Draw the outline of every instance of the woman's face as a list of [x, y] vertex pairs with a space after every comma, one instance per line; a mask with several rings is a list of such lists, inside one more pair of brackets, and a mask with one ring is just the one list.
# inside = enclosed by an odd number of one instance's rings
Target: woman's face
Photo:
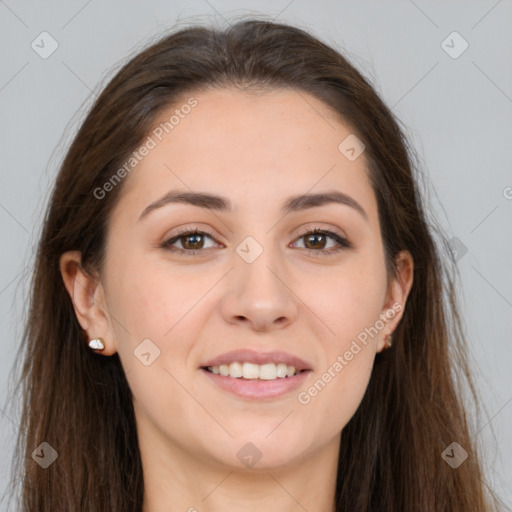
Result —
[[[285, 466], [338, 445], [339, 434], [358, 408], [368, 384], [374, 359], [399, 318], [405, 296], [394, 280], [388, 284], [376, 202], [367, 174], [365, 156], [348, 126], [341, 123], [321, 102], [307, 94], [284, 90], [255, 94], [229, 89], [197, 93], [165, 112], [145, 141], [147, 153], [125, 179], [122, 194], [109, 223], [106, 262], [100, 279], [109, 324], [102, 333], [110, 351], [119, 353], [133, 396], [141, 447], [163, 454], [180, 452], [209, 464], [264, 468]], [[292, 366], [307, 370], [293, 377], [282, 377]], [[336, 194], [338, 200], [314, 199], [315, 194]], [[201, 233], [182, 234], [185, 229]]]

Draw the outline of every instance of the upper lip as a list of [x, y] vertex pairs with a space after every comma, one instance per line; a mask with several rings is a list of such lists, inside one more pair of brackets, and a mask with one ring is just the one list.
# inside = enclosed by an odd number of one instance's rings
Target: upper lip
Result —
[[240, 349], [227, 352], [207, 361], [201, 365], [201, 367], [218, 366], [225, 364], [228, 365], [234, 362], [244, 363], [245, 362], [261, 365], [269, 363], [275, 363], [273, 364], [283, 363], [289, 366], [293, 366], [297, 371], [306, 370], [311, 370], [311, 366], [305, 361], [298, 357], [282, 351], [262, 352], [249, 349]]

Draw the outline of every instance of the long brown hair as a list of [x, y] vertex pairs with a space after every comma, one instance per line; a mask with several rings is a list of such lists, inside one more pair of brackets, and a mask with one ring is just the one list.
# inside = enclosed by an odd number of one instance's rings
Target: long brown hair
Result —
[[[143, 475], [130, 390], [118, 354], [107, 357], [91, 353], [60, 275], [59, 256], [67, 250], [80, 250], [84, 269], [94, 271], [102, 268], [109, 217], [124, 183], [120, 183], [99, 201], [93, 192], [104, 185], [145, 138], [158, 116], [184, 94], [213, 87], [289, 88], [314, 95], [339, 114], [365, 144], [371, 182], [377, 199], [383, 241], [390, 274], [395, 271], [393, 263], [398, 252], [406, 248], [414, 258], [414, 282], [402, 320], [393, 336], [393, 348], [377, 355], [372, 375], [361, 405], [342, 432], [336, 486], [336, 510], [356, 512], [441, 511], [445, 512], [492, 511], [498, 500], [488, 489], [467, 418], [464, 391], [479, 404], [470, 376], [462, 325], [457, 311], [452, 272], [435, 239], [422, 201], [413, 153], [397, 120], [366, 79], [341, 54], [299, 28], [260, 20], [245, 20], [220, 30], [197, 26], [170, 33], [131, 59], [116, 75], [98, 97], [71, 144], [60, 169], [44, 220], [31, 285], [30, 306], [20, 351], [24, 358], [19, 379], [23, 406], [17, 449], [17, 469], [22, 482], [20, 498], [23, 511], [79, 511], [140, 512], [143, 499]], [[45, 441], [59, 453], [57, 461], [44, 470], [30, 456]], [[454, 441], [469, 454], [468, 459], [455, 469], [440, 454]]]

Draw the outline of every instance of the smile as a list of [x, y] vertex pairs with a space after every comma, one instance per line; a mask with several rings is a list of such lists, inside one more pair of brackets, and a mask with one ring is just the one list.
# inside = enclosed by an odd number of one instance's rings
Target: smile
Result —
[[302, 372], [293, 366], [286, 365], [285, 363], [271, 363], [260, 365], [247, 362], [242, 363], [238, 362], [234, 362], [230, 364], [224, 364], [216, 366], [209, 366], [204, 369], [216, 375], [227, 376], [234, 378], [239, 378], [249, 380], [273, 380], [281, 378], [289, 378]]

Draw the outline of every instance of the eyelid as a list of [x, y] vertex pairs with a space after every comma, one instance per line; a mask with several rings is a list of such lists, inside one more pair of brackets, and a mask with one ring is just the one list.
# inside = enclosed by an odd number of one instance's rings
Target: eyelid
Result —
[[296, 238], [298, 238], [316, 231], [324, 233], [332, 233], [348, 242], [348, 238], [342, 231], [337, 228], [333, 227], [325, 227], [318, 224], [309, 224], [304, 227], [302, 227], [298, 234]]
[[197, 235], [206, 236], [212, 239], [215, 243], [219, 243], [213, 235], [207, 231], [196, 226], [197, 227], [187, 227], [178, 229], [176, 233], [171, 236], [165, 237], [164, 241], [159, 245], [163, 248], [177, 253], [185, 253], [188, 255], [192, 255], [203, 252], [203, 253], [213, 248], [194, 250], [193, 249], [189, 250], [172, 247], [172, 244], [176, 242], [182, 238], [184, 238], [188, 235], [192, 235], [197, 234]]
[[[337, 231], [317, 225], [307, 225], [301, 229], [299, 233], [292, 242], [293, 243], [307, 235], [318, 233], [332, 239], [338, 244], [337, 247], [326, 250], [303, 248], [310, 253], [318, 253], [319, 255], [328, 256], [338, 252], [344, 249], [348, 249], [353, 247], [352, 243], [347, 239], [346, 235]], [[171, 246], [181, 238], [195, 234], [211, 238], [216, 244], [221, 243], [210, 233], [196, 226], [194, 227], [187, 227], [179, 229], [178, 232], [167, 238], [161, 243], [161, 247], [175, 253], [191, 256], [198, 254], [207, 252], [215, 247], [211, 247], [204, 249], [190, 249], [190, 250], [173, 247]]]
[[294, 239], [293, 243], [307, 235], [316, 234], [314, 233], [320, 234], [332, 239], [337, 243], [337, 247], [332, 248], [325, 250], [319, 250], [304, 248], [308, 253], [323, 256], [328, 256], [336, 254], [345, 249], [349, 249], [353, 248], [353, 245], [345, 234], [338, 231], [337, 228], [332, 229], [323, 227], [318, 225], [306, 225]]

